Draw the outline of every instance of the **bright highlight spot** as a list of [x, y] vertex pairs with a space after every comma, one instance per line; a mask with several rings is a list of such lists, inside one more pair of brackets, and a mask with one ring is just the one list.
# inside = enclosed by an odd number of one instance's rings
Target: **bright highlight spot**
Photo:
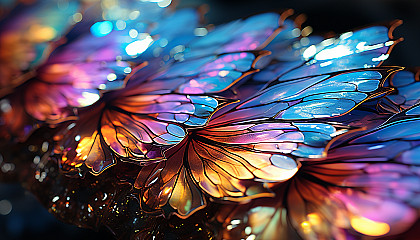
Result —
[[126, 27], [126, 22], [122, 20], [117, 20], [116, 23], [116, 28], [119, 30], [124, 30]]
[[387, 223], [379, 222], [374, 221], [360, 216], [355, 216], [351, 218], [351, 226], [357, 231], [363, 234], [371, 236], [380, 236], [386, 234], [390, 231], [390, 227]]
[[42, 42], [47, 41], [54, 39], [57, 35], [57, 33], [55, 29], [47, 26], [37, 25], [35, 25], [31, 27], [28, 32], [28, 35], [30, 35], [34, 41]]
[[344, 40], [350, 38], [352, 35], [353, 37], [353, 32], [345, 32], [347, 33], [343, 33], [340, 37], [341, 40]]
[[113, 24], [109, 21], [104, 21], [100, 22], [97, 22], [91, 26], [90, 30], [93, 35], [97, 37], [102, 37], [107, 35], [111, 32], [113, 28]]
[[318, 214], [314, 213], [311, 213], [307, 215], [308, 220], [311, 225], [319, 225], [321, 223], [321, 219]]
[[8, 99], [2, 99], [0, 102], [0, 110], [5, 113], [10, 112], [8, 111], [12, 110], [12, 105], [11, 107], [10, 103]]
[[131, 73], [132, 69], [129, 67], [125, 67], [127, 68], [124, 68], [123, 72], [124, 70], [124, 73], [128, 74]]
[[303, 57], [304, 59], [308, 59], [315, 55], [316, 53], [316, 46], [314, 45], [312, 45], [306, 49], [303, 53]]
[[140, 13], [140, 12], [136, 10], [137, 11], [134, 11], [129, 14], [129, 18], [132, 20], [133, 20], [139, 17]]
[[129, 34], [130, 37], [132, 38], [136, 38], [138, 35], [138, 31], [134, 29], [130, 29]]
[[293, 37], [298, 37], [301, 33], [300, 29], [296, 28], [294, 29], [293, 29], [291, 33]]
[[166, 47], [168, 43], [168, 40], [164, 38], [163, 38], [159, 40], [159, 46], [163, 48], [164, 47]]
[[82, 136], [78, 135], [76, 136], [75, 137], [75, 141], [78, 141], [82, 138], [80, 137]]
[[248, 240], [255, 240], [256, 239], [256, 235], [253, 234], [249, 236], [245, 239]]
[[12, 210], [12, 203], [11, 205], [10, 201], [6, 200], [1, 200], [0, 203], [0, 214], [3, 215], [8, 215]]
[[208, 31], [206, 28], [198, 28], [194, 29], [194, 35], [199, 36], [203, 36], [207, 35]]
[[229, 73], [229, 71], [225, 70], [223, 70], [219, 72], [219, 76], [222, 77], [224, 77], [228, 75]]
[[387, 59], [388, 59], [389, 55], [390, 54], [382, 54], [382, 55], [376, 58], [372, 58], [372, 61], [375, 61], [373, 62], [378, 61], [383, 61]]
[[233, 219], [235, 220], [231, 220], [231, 224], [233, 225], [237, 225], [241, 223], [242, 222], [238, 219]]
[[149, 34], [147, 37], [141, 40], [138, 40], [133, 42], [128, 45], [127, 45], [125, 49], [128, 55], [133, 56], [140, 54], [147, 50], [147, 49], [153, 41], [152, 37]]
[[330, 61], [328, 61], [326, 62], [320, 63], [320, 67], [325, 67], [330, 65], [334, 62]]
[[158, 6], [162, 8], [164, 8], [170, 5], [171, 4], [171, 0], [164, 0], [157, 2]]
[[78, 12], [79, 13], [75, 13], [72, 17], [73, 17], [73, 21], [76, 23], [81, 21], [83, 18], [82, 14]]
[[316, 60], [325, 60], [339, 58], [353, 54], [353, 51], [351, 50], [346, 46], [342, 45], [339, 45], [330, 49], [325, 49], [318, 53], [315, 57]]
[[107, 80], [112, 81], [116, 80], [117, 78], [116, 74], [115, 73], [111, 73], [107, 75]]
[[313, 32], [313, 28], [310, 26], [306, 26], [303, 30], [302, 28], [301, 34], [303, 37], [307, 37], [309, 35]]
[[99, 100], [100, 96], [98, 94], [87, 92], [83, 92], [82, 95], [83, 98], [81, 98], [77, 100], [81, 107], [88, 106], [94, 103]]

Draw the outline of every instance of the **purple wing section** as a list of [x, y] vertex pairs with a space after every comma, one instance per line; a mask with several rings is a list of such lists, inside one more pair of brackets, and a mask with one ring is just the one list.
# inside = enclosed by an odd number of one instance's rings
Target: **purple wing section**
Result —
[[226, 53], [221, 55], [205, 57], [197, 59], [180, 62], [175, 63], [152, 78], [156, 81], [159, 81], [163, 84], [160, 89], [161, 90], [167, 89], [173, 91], [185, 94], [191, 94], [214, 93], [221, 92], [227, 89], [246, 76], [256, 71], [257, 71], [254, 66], [260, 56], [266, 53], [262, 51], [260, 52], [252, 52]]

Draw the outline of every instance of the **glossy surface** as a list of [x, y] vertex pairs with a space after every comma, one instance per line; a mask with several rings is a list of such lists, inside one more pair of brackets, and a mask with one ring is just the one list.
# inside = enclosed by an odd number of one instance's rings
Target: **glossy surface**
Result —
[[[38, 9], [45, 1], [37, 1], [21, 10], [6, 10], [0, 29], [0, 41], [13, 42], [9, 30], [19, 37], [26, 37], [19, 20], [34, 16], [42, 20], [46, 15], [45, 26], [37, 30], [44, 38], [26, 45], [19, 41], [12, 50], [27, 49], [19, 54], [10, 54], [0, 68], [6, 69], [0, 91], [0, 181], [20, 181], [58, 218], [75, 225], [96, 229], [106, 227], [119, 239], [362, 239], [366, 237], [392, 236], [405, 231], [418, 219], [419, 169], [419, 139], [418, 70], [380, 66], [399, 39], [393, 37], [392, 32], [399, 22], [367, 27], [331, 37], [312, 35], [312, 28], [302, 24], [303, 17], [289, 10], [279, 13], [263, 13], [218, 26], [202, 26], [205, 9], [179, 9], [169, 0], [102, 0], [81, 2], [79, 10], [62, 6], [63, 1]], [[70, 18], [70, 22], [59, 21], [60, 28], [48, 17], [57, 15]], [[11, 206], [0, 199], [0, 214], [8, 214]], [[43, 49], [44, 56], [33, 58], [31, 51], [33, 47]], [[15, 67], [14, 57], [23, 64]], [[7, 52], [3, 44], [0, 53]]]
[[[240, 207], [226, 218], [224, 236], [229, 239], [248, 237], [254, 235], [253, 239], [275, 239], [280, 234], [293, 238], [290, 229], [295, 228], [301, 236], [309, 239], [316, 238], [346, 238], [346, 229], [351, 228], [361, 234], [372, 236], [379, 236], [387, 234], [393, 234], [404, 231], [417, 219], [417, 213], [419, 186], [417, 182], [420, 181], [415, 153], [418, 146], [418, 135], [414, 129], [418, 128], [418, 115], [412, 114], [408, 111], [392, 117], [386, 124], [367, 132], [360, 133], [328, 151], [327, 158], [303, 161], [299, 173], [288, 182], [277, 185], [274, 190], [277, 194], [277, 200], [264, 201], [259, 199], [253, 203]], [[414, 112], [419, 106], [409, 109]], [[225, 212], [221, 211], [221, 216], [226, 216]], [[235, 218], [237, 223], [232, 225]]]

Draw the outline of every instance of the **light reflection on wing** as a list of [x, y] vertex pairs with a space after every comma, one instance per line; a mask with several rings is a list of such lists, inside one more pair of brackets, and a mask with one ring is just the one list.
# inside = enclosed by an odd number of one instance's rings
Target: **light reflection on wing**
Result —
[[179, 144], [165, 152], [166, 161], [147, 166], [141, 170], [136, 181], [136, 187], [143, 189], [143, 201], [150, 208], [160, 208], [168, 204], [175, 209], [180, 216], [186, 217], [205, 206], [205, 195], [218, 199], [236, 201], [272, 195], [266, 188], [266, 182], [280, 182], [288, 180], [297, 172], [299, 165], [295, 158], [302, 157], [321, 157], [326, 145], [338, 131], [333, 126], [326, 124], [321, 124], [266, 122], [243, 124], [229, 124], [212, 127], [211, 120], [207, 127], [193, 131]]
[[269, 39], [276, 31], [281, 20], [279, 14], [273, 13], [266, 13], [253, 16], [247, 19], [234, 21], [233, 22], [218, 26], [215, 30], [210, 32], [205, 36], [189, 43], [187, 50], [184, 55], [185, 59], [214, 54], [221, 54], [226, 52], [247, 51], [261, 49]]
[[[267, 201], [262, 199], [245, 206], [239, 211], [233, 212], [231, 216], [221, 211], [220, 221], [226, 220], [224, 234], [244, 238], [254, 234], [254, 239], [275, 239], [276, 235], [270, 229], [281, 229], [283, 233], [289, 228], [294, 228], [304, 238], [320, 238], [333, 239], [345, 238], [348, 233], [345, 229], [351, 229], [361, 234], [371, 236], [378, 236], [396, 234], [406, 230], [417, 220], [418, 215], [415, 209], [419, 207], [420, 181], [417, 158], [418, 154], [418, 140], [420, 135], [418, 131], [420, 111], [417, 105], [391, 118], [388, 122], [377, 128], [367, 132], [363, 132], [341, 144], [330, 149], [326, 158], [306, 161], [302, 161], [302, 166], [298, 173], [290, 181], [277, 185], [275, 192], [279, 195], [273, 200]], [[261, 221], [252, 221], [257, 210], [269, 220]], [[246, 215], [241, 211], [247, 211]]]
[[[48, 58], [29, 73], [18, 78], [20, 84], [26, 81], [23, 85], [17, 87], [12, 84], [5, 89], [1, 89], [0, 94], [4, 101], [10, 102], [11, 111], [8, 107], [2, 114], [9, 114], [26, 113], [16, 117], [25, 119], [25, 127], [34, 127], [36, 122], [45, 121], [49, 123], [54, 122], [65, 121], [67, 117], [74, 114], [74, 108], [80, 108], [92, 105], [99, 100], [104, 92], [125, 87], [128, 76], [144, 66], [143, 61], [147, 60], [146, 56], [139, 60], [137, 56], [132, 56], [127, 53], [127, 46], [134, 42], [152, 38], [148, 32], [153, 32], [168, 40], [181, 36], [193, 36], [193, 31], [197, 18], [195, 11], [191, 9], [172, 14], [162, 14], [163, 8], [156, 3], [144, 3], [138, 2], [135, 6], [144, 10], [151, 8], [159, 11], [148, 11], [140, 16], [134, 16], [137, 10], [134, 10], [128, 19], [116, 20], [114, 16], [101, 15], [92, 7], [82, 14], [78, 13], [72, 17], [79, 23], [64, 37], [58, 41], [51, 43], [53, 49]], [[161, 32], [176, 22], [168, 20], [178, 16], [183, 15], [183, 21], [189, 21], [189, 27], [183, 28], [173, 28], [167, 33]], [[21, 132], [8, 129], [13, 123], [9, 122], [10, 117], [4, 116], [1, 124], [10, 135], [24, 138], [27, 131]], [[131, 32], [135, 30], [142, 33], [135, 37]], [[97, 20], [99, 15], [108, 19], [104, 21]], [[128, 1], [122, 1], [133, 7], [134, 2]], [[156, 46], [150, 46], [150, 50], [152, 53]], [[54, 14], [59, 14], [58, 10], [50, 11]], [[113, 8], [106, 4], [101, 7]], [[69, 6], [67, 10], [73, 9], [75, 6]], [[22, 96], [23, 100], [15, 101]], [[121, 10], [125, 6], [118, 5]], [[153, 54], [147, 58], [154, 58]], [[125, 27], [121, 27], [122, 22]]]
[[381, 68], [360, 69], [352, 71], [346, 71], [299, 79], [292, 81], [278, 82], [270, 85], [245, 101], [234, 106], [227, 112], [220, 115], [215, 115], [211, 123], [215, 124], [222, 123], [226, 121], [237, 122], [243, 121], [267, 119], [271, 118], [287, 120], [297, 120], [332, 117], [342, 115], [348, 112], [361, 103], [371, 98], [388, 92], [391, 89], [384, 89], [380, 87], [388, 76], [392, 73], [402, 69], [393, 67], [385, 67]]
[[[162, 160], [162, 151], [182, 141], [186, 134], [185, 127], [189, 126], [193, 127], [204, 125], [218, 106], [218, 101], [214, 98], [203, 96], [173, 95], [150, 95], [137, 93], [139, 94], [126, 96], [121, 94], [119, 98], [94, 106], [79, 113], [79, 120], [65, 124], [74, 126], [70, 129], [65, 129], [59, 134], [63, 139], [58, 144], [59, 148], [56, 152], [59, 156], [61, 164], [69, 171], [79, 167], [84, 163], [87, 167], [91, 168], [93, 173], [98, 174], [111, 165], [115, 164], [115, 160], [109, 156], [114, 155], [122, 159], [133, 161], [143, 165]], [[108, 153], [109, 157], [98, 156], [102, 152]], [[138, 91], [142, 91], [141, 87]]]
[[159, 90], [162, 90], [166, 89], [180, 93], [189, 94], [216, 93], [224, 91], [246, 76], [257, 71], [258, 71], [255, 67], [256, 62], [263, 56], [268, 53], [264, 51], [257, 52], [249, 52], [225, 53], [220, 55], [204, 57], [196, 59], [175, 63], [165, 70], [152, 78], [159, 80], [163, 84]]
[[[310, 45], [302, 47], [300, 42], [291, 52], [299, 53], [299, 59], [288, 59], [270, 67], [255, 76], [258, 81], [283, 81], [305, 77], [352, 69], [377, 67], [388, 58], [390, 52], [395, 44], [402, 40], [400, 39], [395, 39], [392, 35], [393, 30], [402, 23], [400, 21], [390, 22], [389, 26], [374, 26], [363, 29], [345, 33], [342, 34], [336, 38], [325, 39], [318, 44], [319, 38], [313, 37], [308, 39]], [[301, 49], [305, 51], [300, 52]]]

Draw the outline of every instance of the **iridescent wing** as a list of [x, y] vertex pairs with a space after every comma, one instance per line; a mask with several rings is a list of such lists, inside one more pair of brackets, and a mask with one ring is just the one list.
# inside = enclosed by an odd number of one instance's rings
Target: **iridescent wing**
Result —
[[374, 26], [359, 30], [344, 33], [337, 37], [326, 39], [322, 41], [317, 37], [313, 37], [307, 38], [306, 43], [303, 47], [300, 42], [291, 49], [292, 55], [297, 55], [297, 59], [290, 58], [286, 61], [282, 61], [269, 67], [254, 77], [257, 80], [266, 82], [271, 80], [276, 81], [284, 81], [334, 72], [337, 71], [376, 67], [388, 58], [390, 52], [395, 44], [402, 40], [400, 39], [395, 39], [392, 35], [393, 30], [402, 23], [400, 21], [390, 22], [389, 26]]
[[[268, 231], [275, 226], [280, 229], [285, 227], [285, 223], [293, 227], [304, 239], [321, 238], [342, 238], [349, 234], [348, 229], [363, 235], [374, 236], [390, 235], [405, 231], [418, 219], [417, 209], [419, 208], [420, 180], [418, 169], [418, 154], [419, 148], [417, 143], [420, 135], [418, 131], [420, 111], [417, 105], [391, 118], [388, 122], [377, 128], [369, 131], [363, 132], [341, 144], [330, 149], [326, 158], [306, 161], [302, 161], [302, 166], [297, 174], [289, 182], [281, 184], [275, 191], [278, 195], [277, 202], [267, 204], [263, 201], [255, 202], [248, 210], [247, 217], [252, 218], [252, 213], [260, 209], [262, 214], [267, 213], [270, 221], [262, 222], [249, 222], [240, 228], [249, 227], [246, 235], [242, 232], [241, 238], [254, 234], [256, 239], [273, 239], [277, 236]], [[225, 222], [226, 228], [230, 222]], [[224, 231], [229, 233], [229, 227]], [[235, 219], [236, 214], [230, 219]]]
[[298, 120], [320, 118], [325, 118], [343, 115], [351, 110], [361, 103], [376, 96], [385, 94], [392, 89], [380, 88], [386, 78], [392, 73], [402, 69], [393, 67], [385, 67], [381, 68], [360, 69], [349, 71], [345, 71], [302, 78], [294, 80], [284, 81], [277, 80], [259, 92], [254, 96], [236, 105], [232, 105], [232, 108], [225, 113], [217, 114], [211, 122], [214, 124], [229, 122], [236, 122], [267, 119], [271, 118], [285, 120]]
[[[152, 61], [150, 65], [134, 74], [127, 84], [127, 88], [119, 91], [109, 92], [105, 100], [107, 105], [103, 110], [99, 122], [99, 127], [80, 131], [88, 135], [85, 142], [88, 146], [96, 144], [92, 139], [104, 139], [97, 142], [103, 148], [108, 145], [113, 153], [124, 159], [138, 160], [142, 164], [150, 163], [157, 159], [162, 160], [162, 151], [170, 146], [180, 142], [186, 135], [185, 127], [194, 127], [203, 126], [211, 115], [220, 104], [216, 98], [194, 95], [198, 93], [220, 92], [229, 87], [244, 76], [256, 71], [253, 66], [263, 52], [245, 52], [227, 52], [217, 55], [210, 55], [183, 61], [179, 60], [163, 66], [163, 71], [159, 67], [160, 63]], [[76, 141], [71, 137], [64, 137], [72, 144], [63, 144], [62, 149], [70, 149], [73, 153], [71, 157], [66, 160], [71, 168], [75, 166], [81, 167], [85, 161], [95, 174], [100, 173], [103, 169], [113, 164], [107, 163], [102, 166], [103, 162], [94, 155], [84, 154], [79, 158], [76, 153], [79, 143], [83, 139], [81, 135]], [[93, 167], [92, 161], [99, 164], [98, 168]], [[75, 123], [82, 128], [81, 124]]]
[[[305, 27], [302, 31], [301, 29], [302, 15], [290, 17], [287, 15], [293, 12], [289, 10], [284, 12], [281, 16], [279, 28], [270, 38], [271, 41], [263, 49], [270, 52], [271, 54], [267, 56], [263, 56], [256, 64], [256, 68], [262, 69], [263, 74], [255, 73], [246, 81], [241, 82], [242, 84], [236, 85], [229, 89], [230, 91], [224, 95], [237, 99], [244, 100], [264, 87], [268, 80], [272, 80], [272, 78], [267, 78], [264, 73], [270, 72], [266, 69], [280, 69], [280, 63], [284, 64], [284, 68], [287, 68], [287, 65], [293, 64], [297, 61], [301, 59], [301, 55], [306, 46], [314, 43], [318, 38], [314, 37], [307, 37], [311, 32], [310, 27]], [[304, 43], [307, 45], [296, 47], [300, 42]]]
[[222, 126], [211, 127], [211, 120], [209, 126], [192, 132], [180, 143], [165, 152], [166, 161], [144, 167], [140, 172], [135, 187], [143, 189], [142, 198], [145, 204], [152, 209], [161, 208], [167, 204], [174, 208], [180, 216], [186, 217], [205, 206], [206, 202], [206, 196], [216, 199], [235, 201], [241, 201], [252, 198], [273, 195], [266, 188], [266, 182], [282, 182], [293, 176], [299, 168], [298, 157], [317, 157], [322, 156], [324, 148], [335, 134], [339, 134], [333, 126], [326, 124], [319, 124], [267, 122], [242, 124], [229, 124]]
[[[208, 125], [201, 129], [193, 130], [181, 144], [169, 150], [165, 154], [167, 161], [146, 167], [140, 172], [136, 186], [145, 192], [144, 201], [152, 207], [161, 207], [167, 203], [177, 210], [180, 215], [188, 215], [204, 205], [203, 195], [198, 195], [200, 190], [213, 197], [231, 200], [235, 198], [250, 198], [265, 194], [263, 184], [258, 182], [284, 181], [293, 176], [299, 167], [295, 159], [299, 157], [314, 158], [322, 156], [324, 148], [334, 135], [339, 135], [330, 124], [308, 125], [297, 122], [301, 120], [330, 117], [346, 113], [365, 100], [382, 92], [376, 91], [387, 76], [398, 69], [394, 68], [376, 68], [347, 71], [292, 81], [275, 84], [243, 103], [239, 103], [226, 111], [221, 110], [210, 120]], [[172, 161], [177, 167], [171, 170], [166, 170]], [[194, 202], [194, 206], [186, 202]], [[176, 188], [176, 194], [171, 195]]]
[[278, 32], [279, 24], [282, 24], [282, 18], [280, 14], [274, 13], [266, 13], [257, 15], [241, 20], [234, 21], [223, 25], [217, 26], [214, 31], [211, 31], [207, 34], [194, 40], [181, 52], [184, 59], [195, 58], [208, 55], [221, 54], [227, 52], [249, 51], [262, 49], [266, 45], [267, 45]]
[[331, 122], [336, 122], [355, 127], [360, 127], [369, 129], [377, 127], [383, 123], [394, 114], [401, 112], [415, 105], [420, 97], [420, 93], [415, 90], [419, 88], [418, 73], [418, 69], [414, 68], [415, 69], [405, 69], [391, 74], [385, 81], [383, 85], [384, 87], [392, 89], [388, 94], [379, 96], [363, 103], [348, 114], [341, 116], [328, 119]]
[[418, 67], [413, 69], [408, 69], [404, 71], [398, 72], [394, 74], [385, 82], [384, 86], [393, 88], [395, 92], [393, 92], [384, 98], [380, 100], [378, 104], [379, 108], [386, 112], [397, 113], [414, 105], [419, 101], [420, 97], [420, 93], [418, 90], [420, 85], [419, 74], [420, 73]]
[[[172, 56], [175, 61], [168, 69], [153, 77], [166, 84], [160, 89], [168, 89], [175, 92], [187, 94], [216, 93], [222, 92], [229, 88], [243, 78], [257, 71], [259, 67], [256, 66], [260, 59], [270, 52], [260, 50], [271, 41], [274, 36], [280, 31], [279, 24], [281, 25], [282, 21], [281, 15], [273, 13], [268, 13], [255, 16], [216, 27], [215, 30], [208, 33], [205, 28], [197, 28], [196, 34], [199, 35], [189, 42], [178, 45], [170, 50], [168, 58]], [[200, 34], [200, 31], [205, 31], [206, 34]]]
[[284, 239], [297, 240], [302, 239], [292, 227], [288, 218], [288, 212], [284, 206], [283, 208], [283, 195], [272, 198], [264, 198], [253, 200], [252, 202], [243, 204], [227, 204], [221, 207], [216, 214], [215, 222], [222, 223], [222, 229], [220, 232], [224, 239], [230, 240], [241, 239], [269, 240]]
[[95, 105], [79, 113], [79, 119], [74, 122], [66, 123], [61, 133], [56, 136], [62, 138], [59, 142], [56, 149], [62, 168], [66, 171], [73, 171], [85, 165], [95, 174], [99, 174], [108, 167], [114, 165], [116, 161], [113, 156], [143, 164], [149, 164], [153, 162], [162, 160], [162, 151], [181, 141], [186, 135], [185, 126], [203, 126], [218, 106], [219, 102], [213, 98], [205, 96], [193, 96], [172, 94], [162, 95], [139, 94], [126, 96], [120, 95], [118, 99]]
[[[24, 109], [29, 115], [21, 115], [20, 118], [26, 118], [30, 125], [35, 125], [36, 120], [51, 122], [64, 121], [69, 115], [73, 115], [74, 108], [80, 108], [92, 105], [102, 96], [103, 92], [125, 87], [127, 77], [146, 64], [137, 64], [149, 59], [145, 58], [139, 60], [139, 51], [132, 55], [129, 50], [137, 43], [148, 41], [143, 47], [145, 51], [154, 40], [149, 33], [153, 31], [168, 40], [187, 35], [193, 36], [193, 31], [197, 17], [193, 10], [185, 10], [180, 13], [164, 14], [159, 10], [156, 16], [151, 17], [150, 12], [139, 17], [138, 12], [130, 15], [130, 19], [123, 20], [99, 21], [95, 18], [94, 10], [90, 9], [83, 14], [75, 15], [77, 21], [85, 19], [80, 22], [62, 39], [54, 43], [56, 47], [45, 61], [28, 76], [29, 81], [16, 89], [12, 95], [20, 95], [16, 97], [7, 96], [5, 101], [9, 101], [13, 113], [21, 112], [19, 104], [24, 103]], [[175, 28], [167, 33], [163, 31], [169, 27], [165, 24], [174, 24], [178, 22], [168, 21], [175, 17], [191, 23], [188, 28]], [[153, 7], [163, 9], [157, 3], [139, 3], [143, 10]], [[23, 95], [23, 101], [10, 101], [10, 98], [16, 99]], [[11, 124], [4, 120], [4, 128]], [[11, 135], [23, 135], [15, 132]], [[150, 49], [155, 49], [155, 46], [150, 46]], [[132, 35], [134, 30], [137, 36]], [[145, 32], [142, 36], [139, 32]], [[180, 14], [184, 15], [181, 19]], [[2, 96], [8, 93], [4, 92]]]
[[[35, 112], [40, 108], [47, 106], [55, 107], [59, 109], [66, 107], [83, 107], [91, 105], [99, 99], [103, 92], [123, 88], [126, 83], [127, 75], [135, 71], [138, 64], [148, 60], [147, 58], [138, 59], [140, 52], [132, 53], [130, 49], [144, 47], [143, 51], [154, 46], [149, 46], [154, 40], [149, 34], [152, 30], [158, 32], [168, 24], [167, 19], [172, 19], [173, 15], [167, 16], [159, 11], [156, 16], [151, 17], [149, 13], [144, 16], [139, 16], [138, 10], [145, 11], [152, 7], [162, 9], [154, 3], [136, 3], [132, 2], [132, 7], [137, 10], [131, 13], [130, 19], [121, 20], [89, 21], [92, 14], [88, 11], [83, 16], [88, 20], [80, 22], [66, 37], [69, 43], [58, 46], [50, 55], [46, 62], [36, 69], [36, 77], [38, 81], [34, 81], [30, 87], [36, 90], [26, 91], [27, 108], [31, 115], [40, 120], [45, 120], [51, 117], [44, 113]], [[192, 35], [194, 23], [192, 27], [179, 30], [174, 30], [170, 33], [162, 36], [169, 36], [173, 38], [182, 33], [188, 32]], [[193, 23], [197, 20], [191, 9], [182, 12], [187, 16], [181, 19], [186, 19]], [[46, 88], [54, 88], [58, 94], [43, 94]], [[153, 19], [157, 21], [151, 28]], [[137, 46], [141, 41], [144, 46]], [[104, 17], [113, 19], [105, 14]], [[174, 14], [177, 18], [180, 14]]]
[[[173, 92], [187, 94], [218, 93], [224, 91], [245, 77], [257, 71], [255, 65], [261, 57], [268, 53], [264, 51], [255, 51], [251, 52], [229, 52], [218, 55], [207, 56], [195, 59], [188, 59], [184, 61], [175, 63], [154, 76], [150, 84], [162, 84], [159, 88], [156, 86], [160, 91]], [[131, 79], [136, 82], [136, 76]]]

